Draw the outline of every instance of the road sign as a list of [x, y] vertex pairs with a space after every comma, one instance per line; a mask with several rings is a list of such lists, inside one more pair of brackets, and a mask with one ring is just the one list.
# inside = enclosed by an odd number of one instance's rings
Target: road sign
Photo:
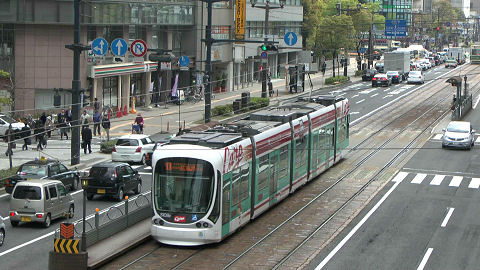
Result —
[[179, 63], [181, 67], [187, 67], [189, 65], [190, 61], [188, 56], [182, 56], [181, 58], [180, 56]]
[[98, 56], [102, 56], [107, 52], [108, 48], [108, 42], [103, 38], [97, 38], [92, 42], [91, 47], [93, 53]]
[[450, 22], [446, 22], [446, 27], [450, 27], [451, 25], [451, 23]]
[[147, 50], [147, 46], [145, 42], [142, 40], [136, 40], [134, 41], [133, 41], [130, 47], [130, 52], [136, 57], [142, 57], [146, 54]]
[[406, 20], [385, 20], [385, 36], [394, 37], [402, 37], [406, 36], [407, 28], [406, 24]]
[[118, 38], [111, 43], [111, 50], [114, 55], [119, 56], [124, 56], [126, 53], [128, 49], [128, 47], [127, 43], [124, 39]]
[[287, 45], [292, 46], [296, 44], [298, 39], [297, 35], [293, 32], [287, 32], [284, 36], [284, 40]]
[[267, 59], [268, 57], [268, 53], [265, 51], [263, 51], [263, 53], [262, 51], [260, 55], [261, 59]]
[[367, 52], [367, 48], [363, 47], [359, 49], [359, 52], [363, 54]]

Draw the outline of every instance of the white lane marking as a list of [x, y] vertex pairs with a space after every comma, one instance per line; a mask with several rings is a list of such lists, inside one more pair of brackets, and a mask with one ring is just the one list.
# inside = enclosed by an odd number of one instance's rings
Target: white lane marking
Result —
[[152, 175], [152, 172], [139, 172], [140, 175]]
[[454, 210], [454, 208], [449, 208], [449, 209], [446, 216], [445, 217], [441, 225], [441, 227], [446, 227], [447, 224]]
[[354, 95], [350, 98], [354, 98], [359, 96], [357, 93], [356, 95]]
[[332, 258], [345, 244], [356, 232], [368, 219], [380, 206], [396, 188], [400, 183], [402, 181], [399, 181], [394, 184], [390, 189], [381, 199], [362, 219], [349, 233], [327, 256], [315, 269], [316, 270], [322, 269]]
[[79, 189], [81, 190], [78, 190], [69, 194], [74, 195], [75, 195], [79, 193], [82, 193], [83, 191], [83, 189]]
[[392, 179], [392, 182], [401, 182], [407, 177], [409, 173], [407, 172], [402, 172], [404, 171], [400, 172]]
[[144, 168], [144, 169], [149, 170], [153, 169], [152, 168], [151, 166], [147, 166], [145, 167]]
[[423, 258], [420, 264], [417, 269], [418, 270], [423, 270], [430, 256], [433, 251], [433, 248], [428, 248], [426, 253]]
[[38, 241], [50, 236], [54, 235], [55, 231], [53, 231], [49, 233], [39, 237], [31, 240], [20, 245], [14, 247], [10, 249], [0, 253], [0, 257], [5, 255], [11, 252]]
[[480, 141], [480, 136], [476, 138], [478, 139], [475, 140], [475, 142], [479, 143]]
[[458, 187], [459, 187], [463, 178], [462, 176], [454, 176], [451, 181], [449, 185], [449, 186]]
[[479, 95], [474, 105], [473, 104], [473, 109], [477, 109], [476, 108], [480, 100], [480, 95]]
[[387, 95], [383, 97], [383, 99], [388, 98], [393, 96], [391, 95]]
[[362, 102], [366, 100], [364, 99], [361, 100], [356, 102], [356, 104], [362, 103]]
[[444, 134], [437, 134], [431, 139], [438, 140], [442, 139], [443, 135]]
[[480, 186], [480, 178], [472, 178], [470, 183], [468, 187], [469, 188], [478, 189]]
[[388, 88], [382, 91], [387, 92], [391, 90], [392, 89]]
[[11, 195], [7, 193], [5, 194], [0, 195], [0, 198], [8, 196], [9, 196]]
[[5, 221], [9, 219], [9, 216], [5, 217], [4, 216], [3, 221]]
[[[380, 110], [384, 109], [384, 108], [389, 106], [395, 102], [408, 95], [421, 88], [425, 87], [430, 84], [432, 83], [442, 76], [446, 75], [458, 69], [456, 68], [445, 73], [422, 85], [414, 88], [407, 92], [402, 95], [401, 95], [387, 103], [383, 105], [355, 120], [350, 123], [352, 124], [356, 124], [354, 123], [359, 122]], [[391, 95], [384, 97], [385, 98], [389, 96]]]
[[[130, 167], [134, 168], [132, 169], [137, 169], [142, 166], [144, 165], [134, 165]], [[177, 120], [177, 122], [178, 122], [178, 121]]]
[[375, 94], [370, 96], [371, 98], [374, 97], [378, 95], [378, 93]]
[[359, 114], [361, 112], [352, 112], [349, 114], [354, 115]]
[[443, 180], [445, 177], [445, 175], [435, 175], [433, 179], [430, 183], [430, 185], [440, 185]]
[[427, 175], [428, 174], [418, 173], [415, 177], [411, 182], [411, 183], [416, 184], [421, 184], [423, 180], [424, 180]]

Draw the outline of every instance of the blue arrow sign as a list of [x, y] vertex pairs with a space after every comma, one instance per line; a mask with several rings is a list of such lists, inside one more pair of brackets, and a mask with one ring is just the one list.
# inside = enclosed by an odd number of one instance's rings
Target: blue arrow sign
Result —
[[97, 38], [92, 42], [91, 47], [92, 51], [95, 55], [100, 56], [104, 55], [107, 51], [109, 46], [107, 41], [103, 38]]
[[450, 27], [451, 25], [451, 23], [450, 22], [446, 22], [446, 27]]
[[128, 49], [128, 47], [127, 43], [124, 39], [118, 38], [111, 43], [111, 50], [113, 54], [120, 57], [125, 55]]
[[181, 58], [180, 56], [179, 62], [180, 66], [187, 67], [189, 65], [190, 61], [188, 56], [182, 56]]
[[296, 34], [293, 32], [287, 32], [284, 37], [284, 40], [287, 45], [292, 46], [296, 44], [298, 39]]

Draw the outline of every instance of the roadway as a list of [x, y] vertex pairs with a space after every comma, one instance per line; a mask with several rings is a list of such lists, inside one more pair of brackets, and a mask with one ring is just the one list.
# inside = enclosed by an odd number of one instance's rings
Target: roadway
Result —
[[[6, 242], [0, 249], [0, 257], [2, 269], [47, 269], [48, 261], [47, 252], [53, 248], [53, 233], [62, 220], [53, 221], [50, 228], [42, 228], [41, 226], [33, 224], [25, 224], [16, 228], [12, 228], [7, 217], [9, 205], [9, 196], [0, 196], [0, 215], [4, 216], [7, 232]], [[400, 84], [387, 87], [371, 87], [371, 82], [355, 82], [339, 90], [331, 91], [327, 89], [325, 93], [329, 92], [333, 94], [342, 95], [350, 99], [351, 103], [352, 121], [358, 121], [370, 113], [390, 104], [401, 98], [405, 95], [410, 94], [420, 89], [428, 89], [429, 85], [435, 83], [444, 83], [449, 76], [444, 74], [453, 71], [444, 69], [442, 66], [430, 70], [426, 72], [426, 83], [423, 85], [408, 85], [404, 82]], [[117, 203], [108, 199], [102, 199], [97, 197], [94, 201], [87, 201], [87, 215], [92, 215], [97, 207], [101, 210], [106, 209]], [[149, 175], [151, 172], [151, 168], [138, 167], [139, 172], [142, 174], [143, 183], [142, 192], [149, 192], [151, 188], [151, 183]], [[76, 211], [74, 220], [81, 220], [82, 206], [82, 191], [76, 191], [72, 193], [75, 200]], [[26, 260], [23, 258], [31, 258], [31, 260]]]
[[[478, 158], [480, 150], [477, 146], [470, 151], [441, 148], [442, 129], [450, 122], [449, 115], [436, 126], [429, 139], [404, 166], [398, 173], [360, 213], [309, 265], [306, 269], [447, 269], [478, 269], [480, 264], [478, 236], [480, 235], [480, 210], [477, 206], [480, 202], [480, 162]], [[472, 122], [473, 128], [480, 131], [480, 115], [474, 109], [463, 120]], [[475, 140], [480, 145], [478, 132]], [[474, 104], [478, 101], [479, 97], [474, 97]]]

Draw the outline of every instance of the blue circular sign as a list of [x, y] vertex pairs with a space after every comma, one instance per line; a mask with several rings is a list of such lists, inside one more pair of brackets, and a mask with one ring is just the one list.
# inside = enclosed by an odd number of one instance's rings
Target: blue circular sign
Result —
[[185, 67], [189, 65], [190, 61], [188, 56], [182, 56], [181, 58], [180, 56], [179, 62], [180, 66], [181, 66]]
[[287, 45], [292, 46], [296, 44], [298, 39], [297, 35], [293, 32], [287, 32], [284, 37], [284, 40]]
[[124, 56], [126, 53], [128, 49], [128, 47], [127, 43], [124, 39], [118, 38], [111, 43], [111, 51], [114, 55], [119, 56]]
[[103, 55], [108, 51], [108, 47], [109, 45], [107, 41], [103, 38], [97, 38], [92, 42], [91, 47], [91, 49], [94, 54], [98, 56], [102, 56]]
[[260, 57], [261, 55], [261, 59], [267, 59], [268, 57], [268, 56], [267, 52], [263, 51], [265, 52], [261, 52]]
[[446, 27], [450, 27], [451, 25], [451, 23], [450, 22], [446, 22]]

